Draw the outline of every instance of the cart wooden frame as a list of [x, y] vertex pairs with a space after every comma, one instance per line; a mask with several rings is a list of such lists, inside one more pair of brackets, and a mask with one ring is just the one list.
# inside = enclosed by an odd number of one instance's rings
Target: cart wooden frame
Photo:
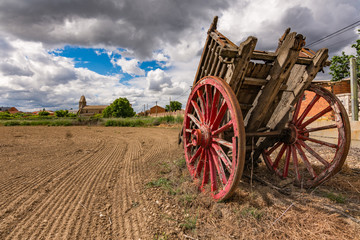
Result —
[[[350, 144], [350, 126], [346, 111], [337, 97], [327, 90], [311, 83], [317, 73], [324, 67], [329, 65], [327, 49], [320, 49], [316, 53], [304, 47], [305, 41], [303, 36], [287, 29], [279, 40], [278, 47], [275, 52], [255, 51], [257, 39], [251, 36], [237, 46], [217, 30], [217, 16], [210, 27], [185, 111], [182, 138], [187, 166], [191, 175], [202, 191], [208, 191], [215, 200], [226, 200], [233, 194], [242, 175], [245, 163], [251, 159], [255, 161], [261, 157], [271, 171], [283, 178], [293, 178], [295, 184], [305, 187], [316, 186], [338, 172], [346, 159]], [[335, 132], [335, 138], [330, 141], [317, 137], [328, 131]], [[330, 120], [319, 126], [314, 124], [325, 118]]]

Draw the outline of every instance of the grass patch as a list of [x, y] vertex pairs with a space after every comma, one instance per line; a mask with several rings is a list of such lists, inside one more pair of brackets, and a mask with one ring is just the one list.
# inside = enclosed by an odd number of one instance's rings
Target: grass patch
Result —
[[247, 208], [246, 208], [241, 211], [241, 215], [244, 216], [250, 216], [257, 220], [260, 220], [263, 214], [262, 211], [254, 207], [249, 207]]
[[184, 158], [180, 158], [179, 160], [175, 161], [176, 166], [181, 169], [182, 169], [186, 167], [186, 159]]
[[154, 126], [158, 126], [161, 124], [178, 124], [182, 123], [184, 117], [180, 116], [175, 117], [173, 116], [162, 116], [164, 117], [153, 118], [149, 117], [137, 118], [138, 117], [132, 118], [117, 118], [109, 119], [105, 120], [105, 126], [130, 127], [139, 127]]
[[170, 239], [167, 235], [166, 233], [161, 233], [163, 234], [156, 234], [153, 239], [156, 240], [166, 240]]
[[343, 204], [344, 203], [346, 202], [346, 197], [341, 194], [337, 194], [330, 192], [326, 192], [328, 193], [324, 193], [324, 196], [334, 202]]
[[180, 224], [180, 227], [185, 230], [192, 230], [196, 228], [197, 217], [190, 216], [186, 216], [188, 217], [185, 217], [184, 222]]
[[168, 192], [168, 194], [172, 195], [176, 195], [179, 191], [178, 189], [174, 189], [174, 184], [167, 178], [158, 178], [160, 179], [153, 180], [146, 184], [148, 188], [149, 187], [159, 187], [163, 189]]
[[55, 119], [53, 120], [28, 120], [24, 121], [18, 120], [10, 120], [3, 123], [5, 127], [6, 126], [69, 126], [73, 125], [73, 121], [71, 120], [63, 120]]

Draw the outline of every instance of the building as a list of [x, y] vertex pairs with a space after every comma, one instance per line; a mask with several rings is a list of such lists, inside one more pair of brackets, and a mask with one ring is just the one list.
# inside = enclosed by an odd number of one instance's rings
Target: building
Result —
[[4, 112], [6, 111], [10, 113], [11, 114], [19, 113], [21, 111], [19, 111], [14, 107], [0, 107], [0, 112]]
[[[323, 87], [327, 89], [337, 96], [344, 106], [349, 116], [350, 119], [352, 114], [351, 109], [351, 93], [350, 78], [346, 78], [339, 81], [335, 81], [337, 82], [331, 81], [318, 81], [314, 82], [314, 83]], [[360, 107], [360, 86], [358, 85], [358, 93], [359, 101], [358, 99], [359, 105], [359, 109]]]
[[165, 108], [161, 107], [156, 105], [156, 106], [151, 107], [150, 110], [150, 114], [164, 113], [166, 111]]
[[101, 114], [108, 105], [87, 105], [86, 99], [84, 95], [82, 95], [79, 101], [79, 109], [77, 113], [78, 115], [83, 116], [92, 116], [96, 114]]

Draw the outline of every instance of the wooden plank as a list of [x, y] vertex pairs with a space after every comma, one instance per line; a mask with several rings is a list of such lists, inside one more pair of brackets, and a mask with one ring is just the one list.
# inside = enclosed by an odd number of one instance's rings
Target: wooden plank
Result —
[[279, 104], [275, 110], [272, 116], [267, 125], [272, 129], [281, 127], [283, 126], [278, 125], [285, 121], [281, 121], [291, 110], [298, 100], [298, 99], [302, 94], [309, 86], [319, 70], [325, 66], [327, 61], [328, 55], [328, 49], [320, 49], [315, 55], [311, 64], [308, 66], [295, 65], [291, 72], [290, 76], [287, 83], [288, 87], [287, 92], [284, 92], [281, 100]]
[[214, 61], [212, 62], [210, 70], [208, 75], [214, 76], [215, 74], [214, 75], [216, 67], [218, 64], [219, 60], [218, 53], [220, 49], [220, 48], [221, 47], [217, 46], [214, 51], [213, 56], [214, 54]]
[[290, 74], [292, 68], [295, 64], [301, 49], [305, 43], [303, 36], [294, 32], [287, 35], [287, 36], [283, 43], [280, 47], [279, 52], [268, 77], [269, 81], [263, 89], [258, 99], [257, 105], [253, 110], [250, 117], [246, 127], [246, 131], [249, 132], [257, 131], [258, 128], [260, 128], [268, 112], [269, 107], [272, 105], [281, 87], [288, 78]]
[[248, 85], [252, 85], [263, 86], [267, 84], [265, 83], [269, 82], [265, 79], [259, 78], [245, 77], [245, 79], [243, 83], [243, 84]]
[[229, 69], [233, 71], [229, 71], [226, 73], [230, 73], [225, 76], [225, 80], [230, 86], [238, 97], [239, 93], [240, 95], [240, 87], [245, 76], [247, 69], [247, 67], [250, 61], [250, 57], [252, 53], [255, 48], [257, 42], [257, 38], [253, 37], [248, 37], [248, 39], [243, 42], [239, 45], [239, 56], [235, 61], [233, 65], [231, 65], [232, 69]]
[[[261, 60], [265, 61], [272, 62], [276, 59], [277, 54], [273, 52], [259, 51], [257, 51], [255, 50], [252, 55], [251, 58], [253, 60]], [[222, 49], [222, 50], [219, 54], [221, 55], [219, 56], [233, 58], [237, 57], [237, 51], [234, 49]], [[305, 65], [310, 65], [312, 61], [312, 59], [310, 58], [299, 57], [297, 60], [296, 64]], [[330, 61], [326, 61], [326, 66], [329, 66], [331, 62]]]
[[218, 17], [219, 16], [215, 16], [212, 23], [209, 28], [206, 39], [204, 48], [201, 56], [195, 77], [193, 84], [194, 86], [198, 80], [200, 80], [204, 73], [205, 69], [206, 62], [209, 56], [209, 50], [212, 48], [208, 46], [211, 45], [211, 37], [208, 35], [212, 32], [215, 31], [217, 27]]
[[210, 49], [211, 51], [212, 46], [215, 42], [212, 38], [208, 37], [206, 45], [205, 44], [204, 48], [200, 62], [198, 68], [198, 71], [200, 71], [199, 69], [201, 69], [201, 72], [199, 73], [197, 72], [196, 76], [194, 80], [194, 84], [192, 85], [195, 85], [197, 81], [199, 81], [204, 75], [205, 69], [206, 71], [206, 66], [209, 60], [211, 52]]

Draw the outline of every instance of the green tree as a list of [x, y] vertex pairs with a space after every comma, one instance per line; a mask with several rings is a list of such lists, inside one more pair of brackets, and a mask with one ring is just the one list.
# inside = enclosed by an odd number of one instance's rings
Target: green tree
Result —
[[41, 111], [37, 114], [40, 116], [46, 116], [50, 115], [50, 113], [44, 110], [42, 111]]
[[68, 115], [68, 110], [58, 110], [56, 111], [55, 112], [55, 116], [58, 117], [67, 117]]
[[[348, 55], [343, 52], [342, 52], [341, 56], [333, 56], [331, 60], [330, 73], [332, 77], [332, 81], [338, 81], [344, 78], [346, 78], [350, 76], [350, 58], [354, 57], [356, 58], [357, 68], [357, 72], [358, 76], [356, 77], [360, 78], [360, 39], [359, 39], [350, 47], [355, 48], [356, 52], [356, 55]], [[360, 29], [358, 32], [360, 33]]]
[[176, 101], [170, 101], [170, 105], [166, 105], [165, 109], [167, 110], [165, 111], [171, 111], [169, 110], [174, 111], [181, 110], [182, 106], [182, 104], [180, 102]]
[[104, 109], [103, 114], [103, 115], [105, 118], [112, 117], [124, 117], [122, 118], [128, 117], [132, 117], [136, 114], [135, 113], [131, 105], [127, 99], [128, 98], [119, 98], [115, 100], [111, 105]]

